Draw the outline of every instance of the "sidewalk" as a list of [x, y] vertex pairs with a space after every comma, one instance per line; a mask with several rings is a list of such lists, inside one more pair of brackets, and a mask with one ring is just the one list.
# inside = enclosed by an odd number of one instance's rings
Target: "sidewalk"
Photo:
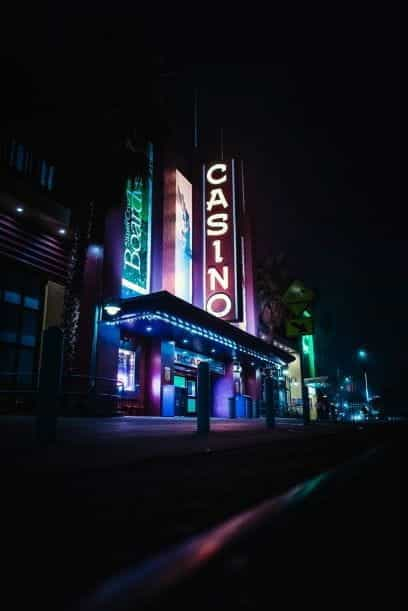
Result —
[[267, 429], [264, 419], [236, 420], [211, 419], [211, 433], [206, 437], [196, 436], [196, 418], [160, 418], [128, 417], [102, 418], [59, 418], [57, 425], [57, 443], [46, 448], [38, 447], [35, 438], [35, 417], [4, 416], [0, 420], [0, 456], [2, 464], [22, 468], [25, 472], [48, 471], [53, 472], [62, 470], [75, 471], [98, 469], [130, 464], [139, 461], [161, 459], [165, 456], [173, 457], [231, 450], [236, 448], [275, 443], [307, 437], [326, 436], [340, 431], [345, 426], [336, 424], [314, 424], [305, 428], [301, 420], [277, 419], [276, 429]]

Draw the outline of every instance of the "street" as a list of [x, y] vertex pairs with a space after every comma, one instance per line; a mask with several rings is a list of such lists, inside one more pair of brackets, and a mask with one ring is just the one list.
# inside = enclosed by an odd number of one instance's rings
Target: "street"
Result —
[[304, 428], [300, 422], [280, 421], [274, 431], [267, 430], [263, 422], [213, 422], [213, 431], [207, 439], [194, 437], [194, 421], [172, 422], [139, 420], [135, 418], [66, 420], [60, 424], [58, 444], [54, 448], [36, 449], [32, 442], [32, 424], [30, 420], [8, 418], [1, 422], [2, 433], [8, 428], [9, 434], [2, 440], [3, 480], [3, 524], [7, 524], [5, 548], [9, 584], [24, 576], [24, 589], [13, 590], [17, 606], [26, 595], [42, 608], [63, 608], [94, 588], [103, 580], [131, 565], [135, 564], [262, 501], [284, 492], [294, 485], [345, 462], [373, 448], [382, 446], [400, 435], [399, 427], [379, 425], [370, 426], [314, 425]]

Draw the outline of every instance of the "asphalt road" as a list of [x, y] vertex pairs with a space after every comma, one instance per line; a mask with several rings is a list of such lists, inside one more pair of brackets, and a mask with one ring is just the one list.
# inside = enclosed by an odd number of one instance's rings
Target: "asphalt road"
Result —
[[[191, 431], [178, 430], [170, 442], [167, 431], [157, 429], [155, 434], [150, 430], [140, 437], [148, 438], [150, 453], [134, 451], [135, 437], [123, 444], [105, 431], [98, 440], [92, 438], [92, 427], [86, 423], [76, 446], [71, 443], [75, 436], [65, 432], [62, 455], [57, 449], [37, 455], [25, 440], [19, 460], [15, 436], [9, 435], [8, 450], [3, 449], [4, 466], [8, 461], [2, 480], [2, 501], [4, 537], [2, 547], [6, 565], [6, 583], [11, 586], [12, 597], [6, 608], [22, 608], [27, 599], [41, 609], [62, 609], [75, 603], [79, 596], [91, 591], [104, 579], [176, 543], [268, 498], [283, 492], [301, 481], [343, 463], [373, 447], [381, 447], [401, 435], [398, 428], [390, 426], [356, 427], [315, 427], [306, 431], [296, 424], [281, 424], [281, 430], [268, 437], [261, 430], [250, 433], [251, 443], [236, 437], [235, 442], [219, 442], [222, 435], [228, 435], [229, 427], [220, 423], [219, 437], [213, 436], [208, 440], [191, 440]], [[104, 459], [92, 460], [92, 454], [103, 455]], [[67, 460], [77, 451], [80, 459]], [[191, 451], [190, 443], [199, 445], [198, 449]], [[112, 427], [124, 426], [117, 420]]]

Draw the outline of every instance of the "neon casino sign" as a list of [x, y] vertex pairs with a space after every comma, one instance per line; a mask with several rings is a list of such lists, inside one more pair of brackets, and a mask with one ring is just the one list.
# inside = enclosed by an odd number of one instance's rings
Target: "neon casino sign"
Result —
[[227, 321], [240, 321], [242, 317], [242, 301], [239, 297], [238, 285], [239, 281], [238, 256], [239, 241], [238, 237], [236, 192], [235, 159], [225, 163], [221, 162], [214, 163], [203, 168], [204, 214], [204, 296], [205, 308], [210, 314]]
[[[122, 298], [126, 298], [141, 294], [146, 294], [150, 292], [150, 262], [151, 240], [151, 221], [152, 189], [151, 168], [149, 168], [148, 176], [128, 179], [126, 186], [126, 205], [124, 221], [124, 238], [122, 280]], [[151, 167], [152, 161], [151, 148], [148, 149], [149, 164]]]

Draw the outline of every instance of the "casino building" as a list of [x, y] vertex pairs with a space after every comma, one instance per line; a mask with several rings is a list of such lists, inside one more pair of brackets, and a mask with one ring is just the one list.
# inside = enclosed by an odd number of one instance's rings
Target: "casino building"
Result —
[[[233, 158], [200, 164], [199, 171], [189, 175], [180, 167], [170, 162], [163, 166], [163, 181], [155, 173], [154, 148], [149, 142], [146, 146], [146, 176], [134, 175], [127, 180], [123, 201], [111, 209], [106, 219], [106, 230], [103, 248], [89, 247], [85, 274], [92, 286], [85, 281], [81, 315], [86, 321], [81, 327], [87, 331], [80, 337], [80, 353], [89, 355], [89, 361], [82, 364], [82, 374], [89, 367], [95, 374], [97, 395], [110, 397], [114, 392], [112, 381], [116, 385], [123, 409], [132, 414], [159, 416], [193, 416], [196, 412], [197, 384], [197, 365], [204, 360], [208, 362], [211, 374], [212, 415], [216, 417], [251, 417], [261, 414], [263, 376], [269, 376], [276, 381], [276, 398], [278, 402], [278, 382], [285, 367], [294, 360], [293, 351], [288, 345], [269, 345], [256, 336], [256, 318], [251, 237], [243, 190], [243, 165]], [[91, 339], [89, 332], [96, 311], [95, 332]], [[103, 289], [100, 297], [94, 289], [96, 281]], [[155, 183], [162, 184], [162, 189], [155, 189]], [[97, 282], [98, 269], [103, 271]], [[102, 256], [105, 264], [97, 263]]]
[[[244, 167], [241, 161], [231, 158], [207, 162], [193, 155], [188, 161], [145, 139], [142, 145], [126, 141], [126, 166], [120, 178], [99, 166], [98, 183], [118, 181], [118, 189], [88, 193], [98, 222], [87, 217], [88, 231], [84, 231], [77, 201], [76, 208], [53, 191], [54, 178], [58, 179], [58, 168], [39, 162], [42, 194], [32, 199], [21, 189], [17, 198], [14, 187], [0, 194], [1, 265], [11, 271], [1, 290], [2, 307], [11, 310], [18, 321], [13, 329], [1, 328], [2, 367], [1, 388], [35, 390], [41, 361], [41, 334], [50, 324], [63, 327], [65, 339], [63, 393], [65, 410], [110, 413], [118, 409], [130, 415], [171, 416], [194, 416], [196, 412], [198, 363], [208, 361], [211, 379], [211, 414], [215, 417], [255, 417], [262, 414], [264, 379], [272, 378], [276, 405], [285, 400], [280, 381], [299, 356], [287, 342], [267, 343], [257, 336], [257, 319], [250, 222], [244, 188]], [[33, 165], [33, 158], [16, 142], [3, 148], [3, 161], [14, 173], [15, 184]], [[5, 286], [11, 278], [19, 279], [19, 288]]]

